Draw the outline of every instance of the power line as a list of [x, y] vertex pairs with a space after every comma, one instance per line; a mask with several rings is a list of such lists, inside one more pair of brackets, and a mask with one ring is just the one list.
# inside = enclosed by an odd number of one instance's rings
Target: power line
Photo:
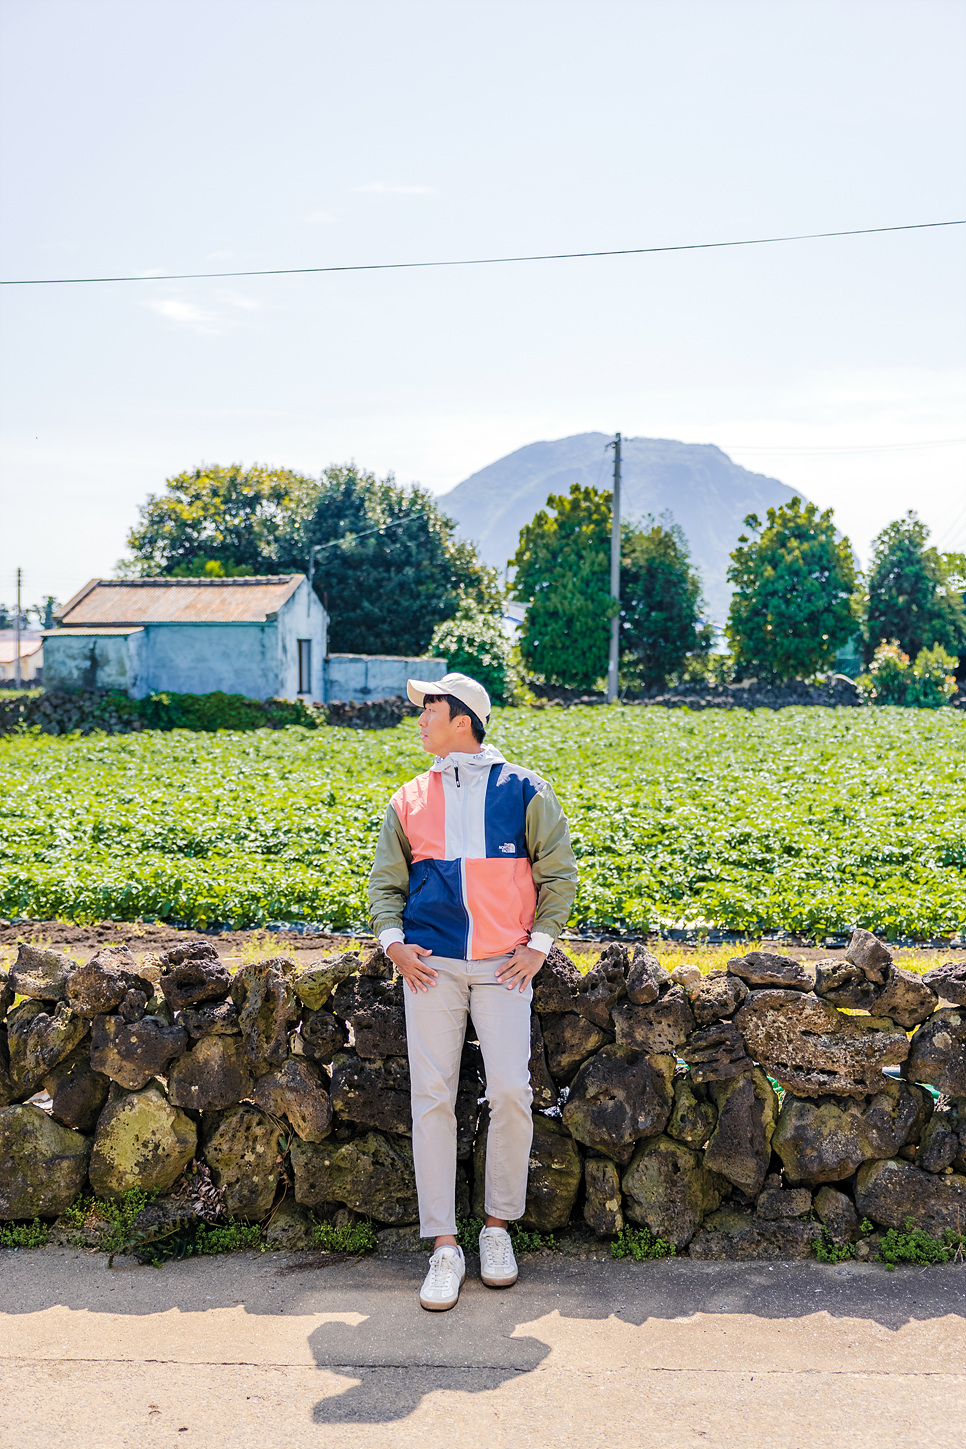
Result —
[[805, 234], [648, 247], [552, 254], [488, 257], [483, 258], [249, 270], [198, 273], [0, 280], [0, 286], [69, 285], [209, 279], [225, 279], [253, 277], [495, 265], [517, 263], [643, 255], [751, 246], [888, 233], [966, 225], [966, 219]]

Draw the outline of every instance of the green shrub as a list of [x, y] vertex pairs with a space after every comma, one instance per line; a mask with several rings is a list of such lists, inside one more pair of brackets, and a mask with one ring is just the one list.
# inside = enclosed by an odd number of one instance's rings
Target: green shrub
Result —
[[433, 633], [430, 648], [432, 653], [446, 658], [449, 670], [465, 673], [483, 685], [494, 703], [508, 703], [514, 692], [514, 680], [511, 662], [511, 645], [498, 614], [485, 612], [474, 602], [463, 599], [456, 617], [437, 626]]
[[956, 691], [955, 672], [959, 661], [938, 644], [929, 649], [922, 649], [911, 664], [909, 655], [903, 652], [896, 640], [882, 641], [876, 649], [868, 674], [860, 676], [859, 684], [873, 704], [925, 708], [938, 708], [946, 704]]
[[120, 1252], [130, 1239], [135, 1219], [143, 1209], [157, 1197], [157, 1191], [147, 1193], [140, 1188], [133, 1188], [116, 1199], [98, 1199], [93, 1192], [81, 1193], [61, 1218], [65, 1228], [76, 1230], [77, 1236], [74, 1240], [77, 1246], [86, 1246], [87, 1241], [82, 1232], [93, 1220], [110, 1223], [112, 1227], [109, 1235], [100, 1246], [107, 1252]]
[[648, 1261], [676, 1255], [675, 1246], [662, 1238], [655, 1238], [646, 1226], [625, 1226], [618, 1234], [611, 1246], [611, 1256], [616, 1259], [632, 1258], [636, 1262]]
[[815, 1254], [817, 1259], [822, 1262], [835, 1264], [854, 1259], [855, 1255], [855, 1245], [849, 1242], [838, 1244], [833, 1241], [827, 1229], [823, 1229], [822, 1237], [815, 1245]]
[[[552, 1234], [543, 1234], [523, 1228], [518, 1223], [510, 1223], [508, 1230], [515, 1254], [524, 1254], [538, 1252], [545, 1248], [556, 1251], [557, 1245], [555, 1238]], [[457, 1240], [460, 1247], [465, 1251], [477, 1252], [479, 1248], [479, 1237], [485, 1222], [484, 1218], [472, 1217], [457, 1224]]]
[[226, 1224], [212, 1225], [201, 1222], [196, 1230], [192, 1252], [196, 1255], [209, 1255], [247, 1250], [264, 1249], [264, 1232], [261, 1224], [240, 1222], [231, 1217]]
[[45, 1246], [48, 1240], [49, 1230], [48, 1225], [36, 1217], [30, 1222], [0, 1224], [0, 1248], [12, 1249], [19, 1248], [37, 1248]]
[[375, 1251], [378, 1246], [375, 1230], [371, 1221], [366, 1219], [356, 1223], [337, 1226], [327, 1222], [316, 1223], [312, 1229], [316, 1244], [325, 1251], [360, 1255]]
[[879, 1261], [885, 1261], [892, 1271], [898, 1263], [930, 1264], [951, 1262], [954, 1258], [961, 1261], [966, 1247], [966, 1234], [953, 1232], [947, 1229], [940, 1239], [915, 1226], [912, 1216], [906, 1218], [906, 1232], [890, 1228], [879, 1243]]

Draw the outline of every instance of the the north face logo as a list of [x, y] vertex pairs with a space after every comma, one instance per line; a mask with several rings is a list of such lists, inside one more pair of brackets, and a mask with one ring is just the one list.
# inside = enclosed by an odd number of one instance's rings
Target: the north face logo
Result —
[[501, 844], [498, 848], [501, 853], [508, 854], [515, 854], [515, 846], [512, 842]]

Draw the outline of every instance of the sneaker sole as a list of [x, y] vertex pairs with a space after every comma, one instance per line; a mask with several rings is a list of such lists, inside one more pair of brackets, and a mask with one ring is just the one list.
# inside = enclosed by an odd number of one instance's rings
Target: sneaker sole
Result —
[[[456, 1296], [452, 1301], [442, 1303], [438, 1302], [426, 1302], [420, 1294], [419, 1300], [420, 1305], [424, 1310], [431, 1311], [449, 1311], [458, 1304], [459, 1296], [459, 1290]], [[465, 1273], [460, 1282], [460, 1290], [465, 1282]]]
[[481, 1275], [482, 1282], [488, 1287], [498, 1289], [503, 1288], [507, 1288], [514, 1285], [518, 1279], [518, 1272], [510, 1278], [491, 1278]]

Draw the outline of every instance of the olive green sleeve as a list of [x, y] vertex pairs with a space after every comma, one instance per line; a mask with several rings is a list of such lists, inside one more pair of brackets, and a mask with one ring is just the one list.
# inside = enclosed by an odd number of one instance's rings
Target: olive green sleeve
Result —
[[537, 891], [537, 903], [534, 930], [548, 934], [555, 939], [560, 936], [569, 918], [577, 887], [577, 867], [570, 839], [569, 828], [561, 806], [550, 784], [545, 782], [529, 804], [526, 815], [526, 844], [532, 867], [533, 880]]
[[368, 888], [373, 930], [376, 936], [388, 928], [402, 929], [403, 913], [409, 894], [409, 875], [412, 858], [410, 845], [396, 811], [390, 803], [387, 809], [376, 847], [374, 863], [369, 877]]

